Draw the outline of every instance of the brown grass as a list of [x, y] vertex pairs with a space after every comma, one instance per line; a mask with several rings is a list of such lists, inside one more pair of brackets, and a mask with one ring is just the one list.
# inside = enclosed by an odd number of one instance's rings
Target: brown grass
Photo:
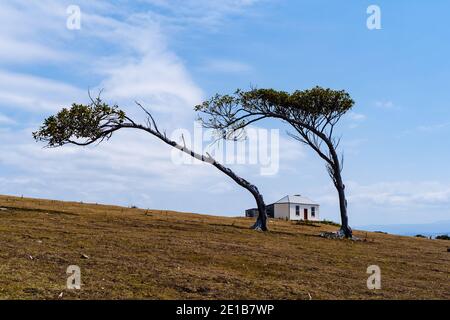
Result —
[[[369, 299], [450, 299], [450, 255], [447, 251], [448, 241], [434, 240], [361, 232], [354, 233], [367, 241], [331, 240], [319, 238], [320, 232], [336, 230], [335, 226], [323, 225], [318, 226], [302, 225], [284, 221], [270, 221], [270, 232], [262, 233], [249, 230], [252, 220], [244, 218], [227, 218], [168, 211], [129, 209], [120, 207], [0, 196], [0, 213], [0, 299], [57, 299], [62, 291], [64, 299], [307, 299]], [[73, 264], [80, 266], [82, 275], [82, 290], [66, 290], [66, 268]], [[382, 290], [373, 291], [366, 289], [367, 267], [374, 264], [380, 266], [382, 273]]]

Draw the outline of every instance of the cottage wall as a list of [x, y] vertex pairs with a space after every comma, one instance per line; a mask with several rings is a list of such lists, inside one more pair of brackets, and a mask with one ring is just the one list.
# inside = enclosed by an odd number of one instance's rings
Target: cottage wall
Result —
[[289, 207], [288, 203], [279, 203], [281, 204], [275, 203], [274, 206], [274, 214], [275, 218], [284, 219], [289, 219]]
[[[291, 203], [289, 206], [289, 219], [292, 220], [296, 221], [300, 220], [304, 220], [304, 213], [306, 209], [307, 215], [307, 220], [316, 221], [320, 220], [319, 215], [319, 206], [317, 205], [307, 205]], [[299, 215], [297, 215], [297, 211], [296, 207], [298, 206], [299, 208]], [[314, 216], [313, 218], [312, 213], [313, 209], [311, 208], [314, 208]]]

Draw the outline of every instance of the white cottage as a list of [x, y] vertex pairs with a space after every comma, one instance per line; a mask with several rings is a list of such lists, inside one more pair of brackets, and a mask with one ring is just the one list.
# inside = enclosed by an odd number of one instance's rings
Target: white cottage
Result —
[[[300, 220], [304, 220], [319, 221], [319, 204], [316, 202], [306, 197], [299, 195], [289, 195], [284, 197], [276, 202], [267, 206], [266, 208], [268, 217], [275, 218], [297, 221]], [[258, 212], [257, 209], [250, 209], [246, 211], [246, 217], [252, 217], [257, 216]]]

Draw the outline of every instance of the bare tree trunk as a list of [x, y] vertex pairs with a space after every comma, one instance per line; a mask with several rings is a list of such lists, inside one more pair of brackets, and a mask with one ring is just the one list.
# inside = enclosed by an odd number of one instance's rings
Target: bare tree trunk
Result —
[[[326, 143], [329, 151], [329, 156], [325, 155], [320, 149], [320, 147], [316, 142], [312, 141], [305, 135], [303, 135], [307, 144], [311, 146], [319, 155], [323, 159], [325, 160], [329, 169], [329, 174], [332, 179], [336, 189], [338, 193], [340, 210], [341, 222], [341, 227], [340, 232], [347, 238], [352, 238], [352, 230], [348, 224], [347, 203], [345, 192], [345, 186], [343, 182], [341, 173], [342, 169], [341, 164], [338, 157], [335, 146], [330, 138], [321, 132], [310, 126], [305, 126], [309, 130], [310, 130]], [[301, 130], [297, 131], [301, 134]]]
[[[33, 133], [33, 137], [38, 141], [46, 141], [49, 147], [61, 146], [65, 144], [72, 144], [80, 146], [86, 146], [99, 141], [109, 140], [114, 132], [124, 128], [142, 130], [154, 136], [169, 145], [181, 151], [198, 160], [212, 165], [232, 179], [239, 185], [247, 190], [252, 194], [256, 201], [259, 213], [257, 220], [252, 228], [264, 231], [268, 231], [267, 222], [266, 207], [262, 196], [256, 186], [235, 174], [232, 170], [222, 165], [207, 153], [206, 155], [197, 153], [187, 148], [183, 137], [183, 146], [167, 137], [165, 133], [160, 131], [151, 113], [138, 103], [137, 104], [147, 115], [147, 125], [142, 125], [135, 122], [124, 114], [125, 113], [116, 106], [110, 107], [103, 103], [99, 97], [95, 99], [91, 98], [92, 104], [87, 106], [81, 105], [74, 105], [70, 111], [74, 110], [76, 117], [70, 117], [70, 121], [67, 121], [66, 109], [55, 117], [50, 117], [45, 120], [44, 125], [38, 131]], [[78, 141], [84, 137], [85, 141]], [[87, 127], [85, 122], [88, 122]]]
[[239, 185], [247, 190], [252, 194], [256, 201], [259, 213], [256, 222], [251, 228], [257, 230], [266, 231], [268, 230], [267, 223], [267, 218], [266, 207], [262, 196], [256, 186], [235, 174], [232, 170], [224, 166], [218, 162], [208, 154], [206, 156], [195, 152], [189, 149], [185, 146], [182, 146], [176, 142], [169, 139], [156, 128], [155, 130], [151, 129], [151, 128], [136, 124], [123, 124], [122, 127], [127, 128], [134, 128], [146, 131], [168, 144], [191, 156], [192, 157], [203, 162], [209, 163], [228, 176], [232, 179]]
[[334, 183], [338, 193], [340, 210], [341, 222], [341, 227], [340, 232], [347, 238], [352, 238], [352, 230], [348, 224], [347, 205], [347, 201], [345, 195], [345, 186], [342, 180], [341, 171], [341, 165], [338, 158], [334, 147], [329, 145], [330, 147], [330, 152], [332, 155], [334, 165], [332, 169], [333, 179], [334, 177]]
[[258, 210], [258, 215], [257, 219], [255, 223], [252, 227], [252, 229], [263, 231], [268, 231], [267, 223], [267, 219], [266, 206], [262, 196], [257, 187], [246, 180], [236, 175], [233, 171], [214, 160], [213, 159], [212, 165], [213, 165], [222, 172], [224, 173], [232, 179], [239, 185], [247, 190], [252, 194], [256, 201]]
[[[286, 118], [280, 117], [284, 120], [291, 124], [303, 138], [299, 140], [310, 146], [326, 163], [329, 174], [332, 179], [338, 194], [340, 207], [341, 225], [340, 233], [344, 235], [347, 239], [352, 237], [352, 230], [348, 224], [347, 205], [347, 201], [345, 195], [345, 186], [342, 179], [341, 173], [342, 169], [336, 149], [335, 145], [330, 137], [329, 137], [313, 126], [299, 122], [293, 122]], [[326, 154], [320, 149], [320, 143], [317, 139], [312, 139], [301, 129], [305, 128], [314, 134], [325, 143], [330, 153]]]
[[340, 182], [336, 183], [336, 188], [338, 192], [339, 198], [340, 211], [341, 219], [341, 227], [340, 231], [344, 234], [346, 238], [351, 238], [352, 236], [352, 230], [349, 225], [348, 223], [347, 206], [347, 201], [345, 195], [345, 186], [342, 182], [342, 180], [340, 172], [336, 172], [336, 179]]
[[267, 231], [268, 230], [267, 223], [267, 217], [266, 206], [265, 204], [262, 196], [256, 188], [256, 193], [253, 194], [255, 198], [258, 208], [258, 217], [255, 223], [252, 227], [252, 229], [263, 231]]

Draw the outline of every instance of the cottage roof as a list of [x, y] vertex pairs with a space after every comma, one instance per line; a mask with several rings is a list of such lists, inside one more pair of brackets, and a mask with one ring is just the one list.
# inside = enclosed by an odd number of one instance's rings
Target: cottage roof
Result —
[[285, 203], [305, 204], [308, 205], [319, 205], [318, 203], [304, 196], [298, 195], [288, 195], [284, 197], [276, 202], [275, 201], [276, 204]]

